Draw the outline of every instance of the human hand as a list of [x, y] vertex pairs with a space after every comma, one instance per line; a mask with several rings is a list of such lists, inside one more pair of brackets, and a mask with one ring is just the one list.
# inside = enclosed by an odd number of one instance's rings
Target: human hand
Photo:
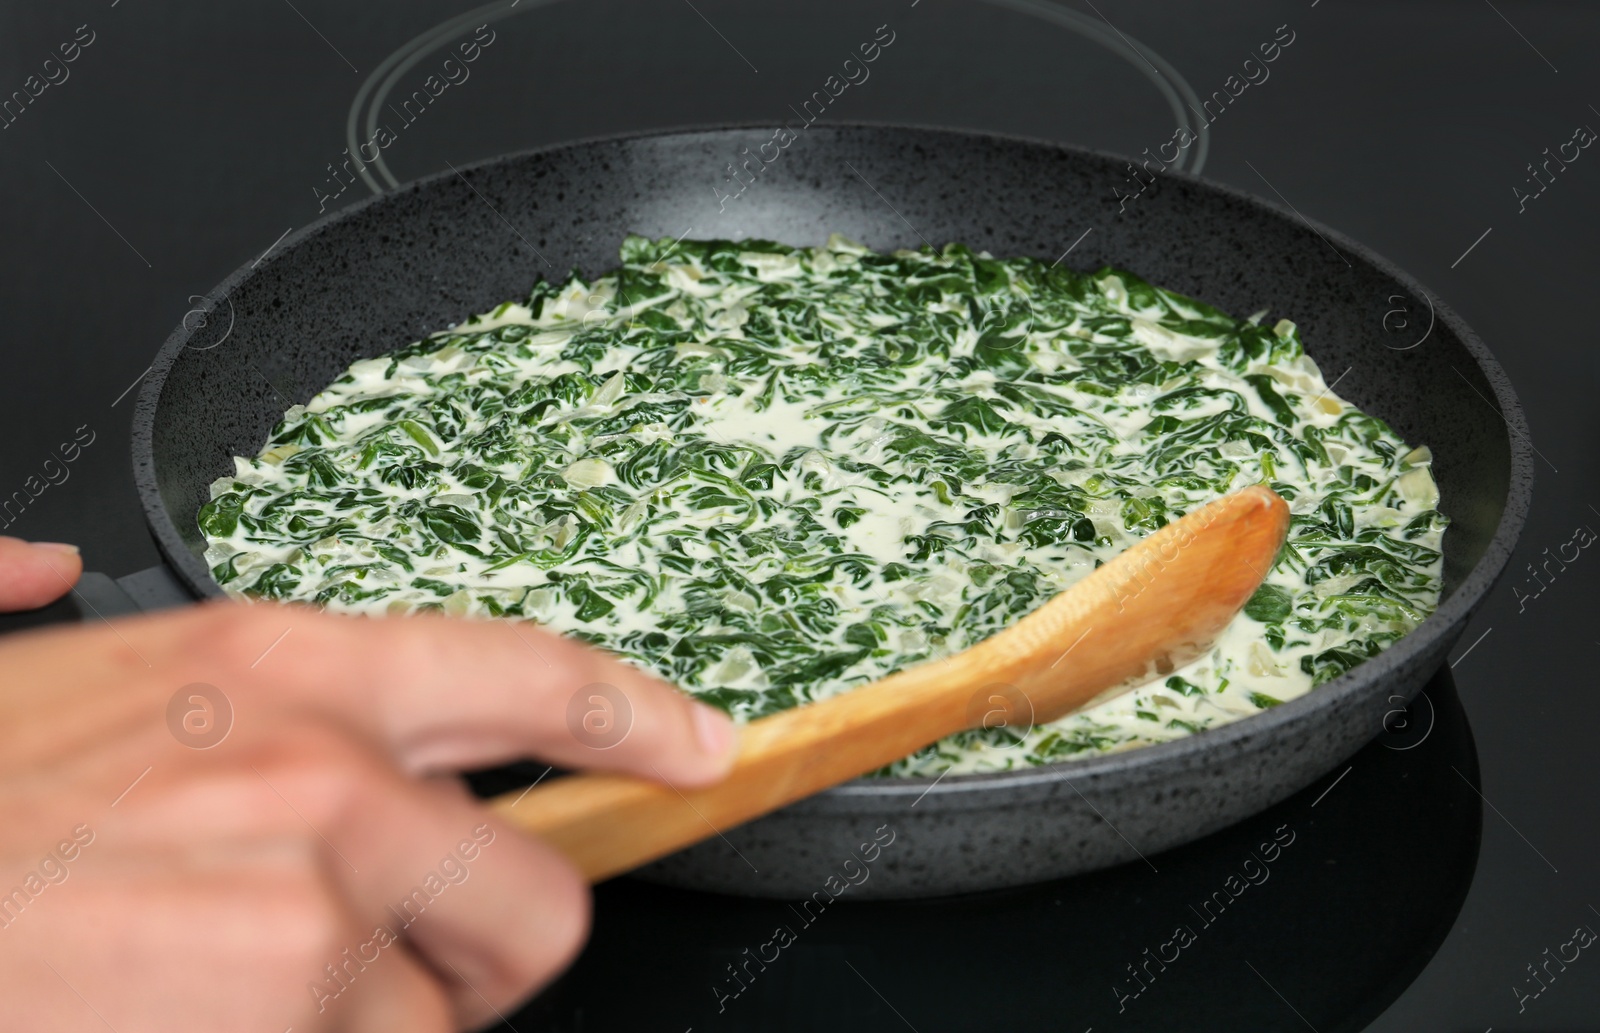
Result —
[[[697, 786], [721, 778], [733, 761], [733, 728], [726, 718], [638, 671], [587, 647], [528, 625], [428, 617], [374, 620], [331, 615], [300, 607], [225, 603], [172, 614], [20, 635], [0, 642], [0, 894], [0, 971], [5, 972], [7, 1024], [19, 1029], [149, 1031], [161, 1030], [430, 1031], [476, 1027], [506, 1012], [566, 966], [586, 937], [588, 890], [563, 857], [495, 818], [445, 772], [532, 756], [568, 768], [605, 768]], [[599, 682], [625, 694], [633, 721], [622, 740], [602, 750], [569, 715], [569, 700]]]
[[81, 575], [83, 565], [76, 546], [58, 543], [31, 543], [17, 538], [0, 536], [0, 613], [33, 609], [47, 605], [68, 592]]

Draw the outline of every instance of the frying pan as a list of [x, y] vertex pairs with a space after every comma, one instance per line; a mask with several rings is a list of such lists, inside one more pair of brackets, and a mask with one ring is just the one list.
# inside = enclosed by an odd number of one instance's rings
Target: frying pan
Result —
[[[1171, 743], [1012, 772], [922, 779], [857, 779], [642, 869], [640, 877], [687, 887], [789, 899], [841, 892], [847, 873], [854, 898], [919, 896], [1010, 886], [1143, 859], [1237, 821], [1310, 784], [1382, 730], [1385, 719], [1437, 669], [1508, 560], [1530, 503], [1532, 468], [1525, 421], [1503, 371], [1471, 330], [1441, 301], [1372, 252], [1287, 210], [1191, 175], [1139, 172], [1123, 158], [1042, 142], [940, 129], [870, 125], [814, 125], [765, 160], [776, 126], [720, 128], [594, 140], [515, 154], [421, 180], [312, 224], [222, 283], [165, 343], [137, 401], [133, 440], [136, 481], [153, 534], [175, 577], [195, 597], [216, 596], [195, 518], [213, 480], [231, 471], [231, 455], [254, 455], [286, 407], [307, 401], [355, 360], [396, 348], [526, 292], [537, 278], [612, 269], [624, 235], [760, 238], [815, 245], [835, 231], [880, 250], [957, 241], [1004, 256], [1029, 255], [1087, 270], [1111, 263], [1240, 316], [1260, 310], [1298, 322], [1307, 349], [1345, 398], [1385, 420], [1410, 443], [1432, 445], [1442, 509], [1453, 521], [1444, 539], [1444, 596], [1437, 612], [1389, 650], [1300, 698], [1244, 720]], [[733, 199], [726, 169], [754, 155], [750, 184]], [[854, 874], [873, 843], [868, 877]]]

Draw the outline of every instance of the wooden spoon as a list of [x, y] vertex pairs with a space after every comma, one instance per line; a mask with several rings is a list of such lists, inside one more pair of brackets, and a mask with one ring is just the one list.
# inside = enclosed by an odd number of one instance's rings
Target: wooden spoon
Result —
[[848, 693], [750, 722], [741, 731], [737, 759], [727, 780], [706, 788], [680, 789], [657, 782], [618, 774], [579, 774], [492, 801], [492, 807], [515, 825], [550, 842], [570, 858], [592, 882], [619, 874], [831, 786], [886, 765], [950, 734], [973, 727], [1031, 727], [1166, 674], [1205, 652], [1259, 586], [1284, 541], [1290, 517], [1284, 501], [1265, 486], [1254, 486], [1214, 501], [1145, 538], [1017, 623], [955, 656], [918, 665]]

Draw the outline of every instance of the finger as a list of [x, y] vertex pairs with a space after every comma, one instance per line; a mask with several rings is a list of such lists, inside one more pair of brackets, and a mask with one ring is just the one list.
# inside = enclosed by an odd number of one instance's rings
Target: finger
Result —
[[405, 768], [414, 771], [454, 770], [533, 756], [564, 767], [617, 770], [688, 786], [708, 784], [724, 776], [732, 763], [734, 730], [727, 717], [638, 669], [596, 649], [529, 625], [428, 616], [375, 620], [327, 614], [300, 607], [215, 607], [191, 627], [182, 649], [212, 654], [219, 665], [234, 673], [257, 661], [265, 644], [282, 635], [282, 642], [252, 672], [264, 692], [331, 712], [387, 742]]
[[0, 537], [0, 612], [28, 610], [44, 606], [66, 594], [77, 581], [82, 571], [81, 557], [76, 546], [62, 543], [32, 543], [13, 537]]
[[349, 962], [342, 979], [348, 980], [340, 990], [335, 982], [329, 992], [336, 990], [340, 996], [327, 1006], [331, 1019], [326, 1028], [344, 1033], [450, 1033], [463, 1027], [454, 1019], [452, 1005], [439, 977], [398, 942], [382, 951], [376, 962], [359, 970]]
[[248, 766], [271, 791], [261, 794], [263, 805], [307, 824], [326, 845], [324, 870], [337, 884], [367, 936], [332, 961], [336, 970], [349, 964], [357, 976], [395, 941], [407, 943], [439, 978], [462, 1028], [474, 1028], [508, 1012], [572, 961], [588, 932], [589, 890], [575, 868], [549, 846], [522, 836], [490, 815], [455, 779], [416, 780], [398, 771], [377, 742], [363, 742], [335, 728], [301, 724], [292, 743], [279, 735], [257, 746]]
[[590, 890], [576, 869], [550, 846], [522, 835], [488, 813], [453, 782], [427, 795], [397, 794], [365, 820], [386, 826], [369, 830], [384, 845], [372, 868], [363, 870], [363, 888], [352, 891], [359, 907], [375, 907], [440, 978], [461, 1028], [477, 1028], [509, 1014], [571, 964], [587, 937], [590, 918]]

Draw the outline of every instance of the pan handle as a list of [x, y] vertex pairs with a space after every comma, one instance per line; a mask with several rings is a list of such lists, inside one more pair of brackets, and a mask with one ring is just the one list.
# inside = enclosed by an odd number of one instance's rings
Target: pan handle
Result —
[[193, 604], [196, 600], [165, 565], [157, 565], [116, 579], [100, 572], [86, 572], [82, 574], [71, 597], [81, 619], [109, 618], [162, 610]]

